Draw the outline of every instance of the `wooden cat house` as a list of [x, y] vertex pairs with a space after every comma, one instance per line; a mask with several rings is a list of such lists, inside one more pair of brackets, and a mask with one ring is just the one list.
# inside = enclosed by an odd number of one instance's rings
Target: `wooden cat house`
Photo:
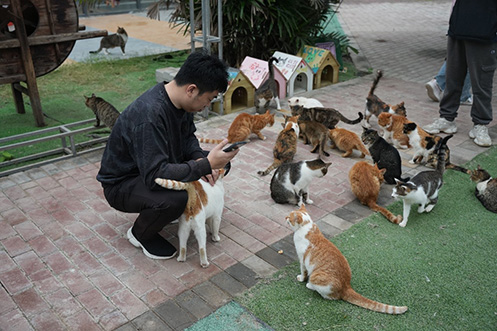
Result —
[[[262, 84], [269, 76], [269, 72], [268, 61], [258, 59], [248, 56], [246, 56], [241, 65], [240, 69], [249, 80], [254, 86], [257, 90]], [[278, 96], [281, 99], [286, 97], [286, 81], [284, 77], [280, 71], [274, 65], [274, 71], [275, 79], [277, 84]]]
[[277, 51], [272, 56], [277, 58], [279, 62], [274, 64], [285, 78], [287, 97], [292, 97], [296, 92], [307, 91], [311, 91], [313, 88], [313, 78], [314, 74], [311, 68], [303, 58], [293, 55]]
[[305, 45], [296, 56], [301, 56], [310, 66], [314, 73], [314, 79], [313, 88], [315, 89], [330, 85], [338, 82], [339, 63], [329, 50], [324, 49], [313, 46]]
[[223, 112], [220, 112], [220, 103], [215, 103], [213, 106], [213, 110], [218, 113], [227, 114], [255, 106], [254, 105], [254, 101], [255, 87], [242, 71], [231, 67], [228, 70], [228, 87], [223, 96], [223, 104], [224, 108]]

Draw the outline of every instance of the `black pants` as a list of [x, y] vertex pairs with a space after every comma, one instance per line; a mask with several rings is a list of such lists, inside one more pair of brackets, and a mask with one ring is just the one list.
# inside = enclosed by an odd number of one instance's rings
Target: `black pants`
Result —
[[177, 191], [164, 189], [153, 191], [146, 187], [140, 177], [133, 177], [115, 185], [104, 187], [104, 194], [106, 199], [112, 207], [122, 212], [135, 213], [140, 213], [133, 226], [133, 232], [136, 238], [140, 241], [146, 241], [154, 236], [163, 229], [163, 227], [181, 216], [186, 206], [188, 199], [187, 191]]
[[473, 103], [471, 109], [471, 117], [474, 124], [486, 125], [490, 123], [493, 118], [491, 102], [492, 98], [493, 78], [497, 65], [497, 43], [481, 43], [465, 40], [459, 40], [448, 37], [447, 50], [446, 75], [446, 86], [443, 97], [440, 102], [440, 116], [452, 122], [456, 118], [465, 77], [468, 70], [470, 75], [473, 95]]

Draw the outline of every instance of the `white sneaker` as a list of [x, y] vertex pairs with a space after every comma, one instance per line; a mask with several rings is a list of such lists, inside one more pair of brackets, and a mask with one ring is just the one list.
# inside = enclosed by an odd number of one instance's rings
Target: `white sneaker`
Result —
[[425, 84], [425, 89], [426, 87], [428, 95], [433, 101], [437, 102], [440, 102], [443, 92], [439, 86], [435, 78]]
[[473, 100], [472, 96], [468, 97], [465, 101], [461, 101], [460, 104], [460, 105], [464, 105], [471, 106], [473, 104]]
[[492, 145], [492, 141], [488, 133], [488, 128], [484, 125], [475, 125], [469, 132], [469, 137], [473, 139], [474, 139], [474, 143], [482, 147], [488, 147]]
[[455, 123], [449, 121], [444, 118], [441, 117], [436, 120], [431, 124], [424, 126], [423, 129], [427, 132], [431, 134], [436, 134], [442, 132], [449, 134], [452, 134], [457, 132], [457, 127]]

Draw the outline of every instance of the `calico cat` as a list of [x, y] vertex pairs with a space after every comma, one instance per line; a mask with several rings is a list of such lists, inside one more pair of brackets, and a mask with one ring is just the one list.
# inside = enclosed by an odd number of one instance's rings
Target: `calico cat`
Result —
[[445, 168], [445, 149], [447, 142], [453, 135], [448, 135], [439, 142], [438, 151], [438, 157], [439, 157], [436, 170], [423, 171], [419, 173], [407, 182], [396, 179], [396, 186], [393, 188], [392, 197], [403, 199], [403, 221], [399, 224], [402, 228], [406, 226], [411, 207], [414, 204], [419, 204], [418, 213], [429, 212], [434, 208], [438, 200], [438, 193], [443, 184], [443, 175]]
[[[441, 138], [442, 137], [430, 134], [425, 131], [415, 123], [412, 122], [404, 124], [403, 132], [408, 136], [409, 140], [409, 144], [413, 147], [414, 151], [412, 158], [409, 162], [410, 164], [420, 163], [424, 160], [426, 161], [431, 153], [432, 154]], [[446, 164], [450, 161], [446, 158]], [[446, 150], [449, 151], [448, 147]]]
[[383, 138], [388, 142], [393, 144], [397, 148], [410, 148], [409, 138], [404, 132], [404, 124], [411, 123], [406, 117], [385, 112], [382, 112], [378, 117], [378, 124], [383, 130]]
[[207, 268], [209, 264], [206, 251], [206, 236], [207, 238], [206, 223], [211, 233], [213, 241], [220, 241], [219, 232], [221, 218], [224, 206], [224, 191], [223, 180], [225, 169], [220, 169], [219, 176], [213, 187], [208, 182], [201, 180], [186, 183], [168, 179], [156, 178], [155, 182], [159, 185], [165, 188], [175, 190], [186, 190], [188, 194], [188, 201], [184, 212], [179, 219], [178, 235], [179, 241], [179, 254], [177, 261], [182, 262], [186, 261], [187, 251], [187, 243], [191, 230], [193, 230], [198, 243], [199, 249], [200, 263], [203, 268]]
[[93, 93], [92, 96], [88, 97], [84, 96], [85, 98], [85, 105], [92, 110], [96, 117], [96, 122], [94, 126], [96, 127], [100, 126], [100, 122], [103, 122], [108, 128], [112, 129], [120, 114], [120, 112], [111, 104], [100, 97], [96, 97]]
[[321, 102], [316, 99], [303, 97], [299, 97], [292, 97], [288, 99], [288, 103], [289, 107], [296, 106], [302, 106], [305, 108], [324, 107]]
[[497, 213], [497, 178], [492, 178], [489, 173], [478, 165], [478, 168], [474, 170], [470, 170], [471, 180], [476, 183], [475, 195], [485, 208], [493, 213]]
[[377, 201], [380, 190], [380, 187], [384, 179], [384, 175], [387, 169], [379, 169], [378, 164], [372, 165], [365, 161], [359, 161], [353, 165], [349, 172], [349, 179], [352, 191], [354, 194], [362, 204], [367, 206], [371, 209], [379, 212], [391, 222], [398, 225], [402, 220], [402, 216], [396, 216], [385, 208], [378, 205]]
[[274, 99], [277, 105], [277, 109], [280, 110], [281, 108], [278, 95], [277, 85], [276, 81], [274, 77], [274, 69], [273, 62], [279, 63], [278, 58], [272, 57], [268, 60], [269, 76], [267, 80], [263, 82], [255, 92], [254, 99], [254, 104], [257, 113], [260, 113], [260, 107], [261, 103], [264, 103], [264, 108], [267, 108], [272, 100]]
[[383, 139], [376, 130], [370, 129], [363, 127], [363, 132], [361, 136], [362, 142], [367, 146], [374, 163], [377, 163], [379, 169], [385, 169], [386, 171], [383, 176], [385, 181], [389, 184], [395, 184], [395, 178], [401, 180], [402, 166], [401, 158], [398, 150]]
[[274, 146], [273, 151], [274, 160], [272, 164], [264, 171], [258, 171], [258, 175], [264, 176], [270, 173], [270, 172], [286, 162], [291, 162], [297, 150], [297, 139], [299, 135], [299, 127], [297, 123], [299, 115], [290, 117], [287, 121], [285, 128], [279, 133]]
[[351, 286], [351, 270], [347, 260], [335, 245], [324, 236], [307, 212], [303, 204], [299, 210], [293, 211], [285, 218], [286, 221], [294, 231], [294, 243], [300, 264], [300, 274], [296, 276], [299, 282], [307, 281], [306, 288], [317, 291], [323, 298], [328, 299], [337, 300], [341, 299], [357, 306], [374, 311], [389, 314], [401, 314], [407, 311], [407, 306], [393, 306], [377, 302], [364, 297], [353, 290]]
[[316, 177], [319, 178], [325, 176], [331, 163], [326, 163], [318, 158], [316, 160], [282, 164], [275, 172], [271, 180], [270, 186], [271, 196], [274, 201], [281, 204], [288, 203], [300, 206], [304, 203], [311, 204], [314, 202], [309, 198], [308, 187], [312, 179]]
[[383, 72], [379, 69], [366, 99], [365, 122], [365, 126], [369, 128], [371, 126], [369, 122], [372, 115], [378, 116], [381, 112], [387, 112], [405, 117], [407, 114], [404, 104], [404, 101], [396, 105], [389, 105], [384, 102], [378, 97], [374, 93], [377, 86], [381, 77], [383, 76]]
[[91, 54], [97, 54], [103, 49], [105, 54], [109, 54], [108, 49], [118, 47], [120, 47], [123, 55], [125, 55], [125, 48], [128, 38], [127, 33], [123, 27], [118, 26], [117, 33], [115, 34], [108, 35], [102, 38], [100, 42], [100, 46], [98, 50], [94, 51], [90, 51]]
[[354, 149], [358, 150], [361, 154], [361, 158], [365, 158], [365, 155], [370, 155], [369, 151], [366, 148], [357, 134], [353, 132], [346, 129], [340, 128], [336, 128], [332, 129], [329, 129], [329, 137], [331, 141], [331, 148], [337, 148], [341, 150], [346, 152], [340, 156], [344, 157], [348, 157], [352, 154]]
[[290, 108], [293, 116], [300, 115], [300, 121], [310, 120], [315, 121], [321, 123], [328, 128], [333, 130], [339, 121], [349, 124], [355, 124], [360, 123], [363, 117], [361, 112], [358, 113], [359, 117], [355, 120], [351, 120], [342, 115], [338, 110], [331, 108], [324, 108], [320, 107], [306, 108], [301, 105], [297, 106], [291, 106]]
[[[231, 143], [242, 141], [248, 141], [251, 134], [252, 133], [256, 134], [259, 139], [264, 140], [267, 138], [260, 132], [264, 127], [272, 127], [274, 123], [275, 114], [271, 114], [268, 109], [265, 114], [254, 114], [242, 113], [236, 116], [236, 117], [231, 124], [228, 133], [228, 142]], [[224, 139], [214, 139], [198, 138], [199, 142], [208, 143], [213, 143], [220, 144]]]
[[330, 153], [327, 153], [325, 149], [329, 138], [328, 135], [328, 129], [322, 124], [315, 121], [299, 121], [300, 137], [304, 140], [304, 144], [311, 144], [313, 148], [312, 147], [311, 153], [315, 153], [318, 152], [320, 156], [324, 155], [328, 157]]

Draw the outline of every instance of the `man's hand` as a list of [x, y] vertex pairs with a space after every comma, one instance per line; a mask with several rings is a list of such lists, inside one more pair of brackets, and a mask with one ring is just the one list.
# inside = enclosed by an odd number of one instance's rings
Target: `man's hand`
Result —
[[214, 186], [216, 182], [219, 177], [219, 169], [214, 169], [211, 174], [204, 176], [201, 179], [207, 182], [212, 186]]
[[224, 152], [223, 149], [228, 143], [228, 139], [224, 139], [221, 143], [214, 147], [209, 153], [207, 157], [212, 169], [219, 169], [224, 168], [225, 165], [234, 158], [239, 151], [239, 149], [236, 149], [230, 152]]

